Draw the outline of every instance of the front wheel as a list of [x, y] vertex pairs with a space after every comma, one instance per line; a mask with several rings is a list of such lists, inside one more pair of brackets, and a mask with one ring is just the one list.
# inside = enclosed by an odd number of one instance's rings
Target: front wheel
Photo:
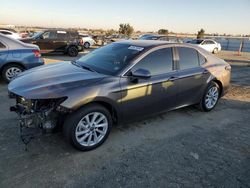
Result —
[[201, 102], [200, 105], [201, 110], [205, 111], [207, 112], [212, 110], [216, 105], [219, 99], [220, 91], [220, 87], [215, 82], [211, 82], [207, 88], [205, 92]]
[[109, 134], [110, 130], [112, 126], [112, 119], [110, 114], [108, 110], [102, 106], [94, 104], [96, 105], [90, 105], [82, 108], [74, 113], [69, 115], [66, 120], [64, 124], [63, 131], [66, 140], [79, 150], [86, 151], [96, 148], [102, 144], [107, 138]]

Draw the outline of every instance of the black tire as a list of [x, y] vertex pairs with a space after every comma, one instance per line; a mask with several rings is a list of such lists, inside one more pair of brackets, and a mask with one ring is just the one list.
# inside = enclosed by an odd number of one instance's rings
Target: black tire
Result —
[[[211, 111], [217, 104], [219, 100], [220, 96], [220, 90], [221, 90], [218, 84], [212, 81], [208, 86], [205, 91], [201, 101], [199, 105], [200, 110], [204, 111], [205, 112]], [[218, 93], [218, 97], [214, 105], [210, 108], [206, 105], [206, 101], [207, 95], [211, 88], [213, 88], [213, 87], [217, 88]]]
[[[69, 143], [79, 150], [84, 151], [88, 151], [96, 148], [100, 146], [107, 138], [109, 134], [113, 123], [112, 118], [109, 111], [104, 107], [100, 105], [96, 104], [91, 104], [86, 106], [68, 115], [64, 123], [63, 128], [63, 133], [66, 140]], [[82, 118], [89, 114], [93, 113], [96, 112], [103, 114], [106, 117], [108, 124], [107, 130], [105, 135], [104, 136], [97, 144], [90, 146], [84, 146], [77, 141], [76, 135], [76, 131], [78, 124]]]
[[2, 77], [5, 82], [8, 83], [12, 80], [8, 78], [7, 73], [11, 68], [15, 68], [20, 70], [21, 72], [20, 73], [24, 71], [24, 68], [22, 66], [15, 64], [10, 64], [6, 66], [5, 66], [2, 71]]
[[85, 42], [84, 44], [84, 48], [88, 49], [89, 47], [90, 49], [90, 43], [89, 42]]
[[77, 47], [73, 46], [70, 46], [67, 51], [68, 55], [72, 57], [76, 57], [78, 55], [78, 51]]

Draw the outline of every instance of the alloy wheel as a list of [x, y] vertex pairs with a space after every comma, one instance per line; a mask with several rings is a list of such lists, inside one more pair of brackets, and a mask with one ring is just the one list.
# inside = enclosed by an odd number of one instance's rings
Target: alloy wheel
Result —
[[22, 72], [22, 70], [20, 68], [16, 67], [11, 67], [7, 69], [5, 75], [6, 77], [9, 81], [16, 77], [16, 76]]
[[83, 146], [93, 146], [101, 142], [107, 133], [108, 127], [108, 122], [107, 117], [103, 114], [99, 112], [93, 112], [84, 116], [79, 122], [75, 130], [75, 136], [78, 143]]
[[212, 109], [216, 104], [218, 100], [219, 96], [219, 92], [217, 87], [215, 86], [214, 86], [210, 88], [207, 93], [206, 96], [205, 100], [205, 104], [208, 109]]

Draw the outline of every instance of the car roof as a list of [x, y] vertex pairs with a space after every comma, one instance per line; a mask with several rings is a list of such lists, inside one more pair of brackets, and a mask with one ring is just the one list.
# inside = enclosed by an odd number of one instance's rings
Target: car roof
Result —
[[25, 49], [39, 49], [38, 46], [37, 46], [33, 44], [27, 44], [15, 39], [9, 37], [0, 33], [0, 41], [4, 43], [3, 44], [7, 45], [8, 49], [8, 50]]
[[138, 46], [146, 48], [150, 48], [159, 46], [169, 44], [173, 44], [175, 43], [171, 43], [166, 41], [148, 40], [123, 40], [121, 41], [116, 42], [114, 43], [125, 44], [134, 46]]
[[198, 51], [204, 55], [206, 57], [212, 55], [209, 52], [202, 48], [196, 45], [187, 43], [177, 43], [164, 41], [154, 40], [123, 40], [121, 41], [115, 42], [113, 43], [121, 44], [125, 44], [138, 47], [144, 47], [142, 48], [149, 49], [154, 48], [160, 46], [167, 46], [165, 45], [173, 46], [173, 45], [177, 47], [183, 47], [192, 48]]

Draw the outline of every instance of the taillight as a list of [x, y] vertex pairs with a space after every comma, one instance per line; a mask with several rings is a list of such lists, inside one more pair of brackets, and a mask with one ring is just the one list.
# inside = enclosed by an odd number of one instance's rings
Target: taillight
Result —
[[42, 57], [41, 56], [41, 54], [39, 50], [32, 50], [32, 51], [34, 54], [36, 58]]
[[84, 40], [80, 39], [80, 44], [83, 45], [83, 41]]

